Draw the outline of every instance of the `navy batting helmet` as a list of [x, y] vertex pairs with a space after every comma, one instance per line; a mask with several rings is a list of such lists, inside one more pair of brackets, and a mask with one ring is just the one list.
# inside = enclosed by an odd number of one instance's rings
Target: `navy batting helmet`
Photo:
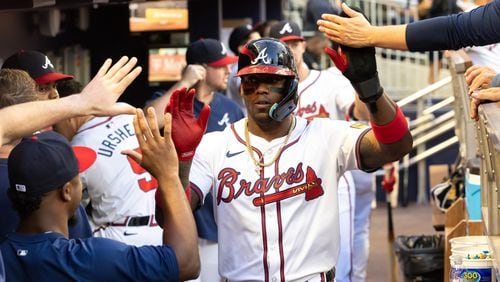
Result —
[[298, 94], [297, 96], [298, 78], [295, 63], [291, 52], [287, 46], [282, 42], [273, 38], [262, 38], [250, 42], [243, 48], [239, 55], [238, 68], [237, 76], [242, 76], [254, 74], [266, 74], [283, 76], [287, 77], [284, 89], [283, 98], [279, 103], [275, 103], [271, 108], [269, 112], [269, 116], [277, 121], [281, 121], [294, 111], [297, 105]]

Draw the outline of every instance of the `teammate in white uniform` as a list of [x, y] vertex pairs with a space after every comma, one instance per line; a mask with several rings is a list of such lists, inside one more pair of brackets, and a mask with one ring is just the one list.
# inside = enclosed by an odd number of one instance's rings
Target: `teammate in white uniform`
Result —
[[356, 56], [370, 63], [368, 67], [349, 57], [345, 62], [345, 73], [355, 85], [363, 84], [359, 91], [363, 101], [371, 103], [372, 129], [352, 123], [322, 119], [307, 120], [291, 115], [296, 106], [298, 81], [294, 62], [290, 51], [286, 45], [277, 40], [266, 38], [250, 42], [240, 54], [238, 75], [242, 78], [242, 94], [247, 108], [248, 118], [237, 122], [222, 132], [212, 132], [204, 136], [193, 160], [190, 176], [193, 207], [199, 204], [207, 193], [212, 192], [219, 239], [219, 273], [229, 281], [326, 281], [334, 281], [326, 273], [336, 265], [339, 246], [339, 234], [337, 187], [338, 179], [345, 171], [355, 169], [374, 169], [385, 163], [399, 159], [411, 149], [412, 139], [400, 110], [380, 88], [373, 54], [364, 50]]
[[[290, 21], [280, 21], [270, 28], [270, 36], [285, 42], [292, 52], [297, 69], [299, 79], [297, 108], [294, 114], [307, 119], [312, 119], [318, 117], [329, 118], [335, 120], [350, 120], [349, 112], [354, 115], [356, 120], [368, 120], [368, 114], [366, 108], [361, 101], [355, 99], [355, 91], [348, 80], [335, 67], [326, 71], [310, 70], [303, 60], [303, 56], [306, 49], [306, 43], [297, 24]], [[338, 262], [336, 266], [336, 282], [350, 282], [352, 274], [355, 206], [356, 187], [350, 170], [340, 178], [338, 185], [340, 234], [340, 252]]]
[[120, 152], [127, 149], [138, 149], [139, 146], [132, 123], [134, 116], [130, 115], [120, 115], [113, 117], [94, 117], [81, 125], [71, 141], [72, 146], [81, 146], [91, 148], [97, 155], [96, 162], [87, 170], [81, 174], [82, 183], [87, 189], [92, 209], [90, 221], [94, 231], [94, 236], [110, 238], [136, 246], [147, 245], [162, 245], [162, 230], [155, 221], [155, 202], [154, 197], [157, 187], [157, 181], [147, 171], [125, 155]]
[[[133, 125], [133, 115], [119, 115], [114, 117], [102, 117], [84, 116], [61, 122], [55, 125], [55, 129], [70, 139], [72, 145], [85, 148], [80, 155], [87, 154], [97, 157], [93, 165], [87, 170], [81, 173], [82, 184], [87, 192], [91, 207], [91, 215], [89, 219], [94, 236], [110, 238], [136, 246], [149, 245], [162, 245], [162, 230], [155, 221], [155, 201], [154, 196], [158, 185], [156, 180], [147, 171], [126, 155], [120, 154], [124, 150], [138, 150], [139, 146]], [[65, 87], [78, 88], [77, 83]], [[75, 89], [67, 93], [77, 93], [80, 89]]]

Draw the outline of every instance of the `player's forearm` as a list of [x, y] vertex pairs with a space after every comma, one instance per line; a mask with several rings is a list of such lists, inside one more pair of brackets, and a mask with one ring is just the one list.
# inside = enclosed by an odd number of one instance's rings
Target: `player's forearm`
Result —
[[370, 45], [373, 46], [384, 48], [403, 50], [409, 50], [406, 41], [406, 25], [395, 25], [393, 26], [372, 26], [370, 33]]
[[196, 227], [190, 206], [187, 199], [180, 181], [177, 175], [170, 175], [168, 176], [161, 176], [157, 178], [161, 191], [163, 206], [163, 243], [171, 246], [175, 252], [180, 270], [180, 280], [182, 281], [195, 278], [199, 272], [200, 265], [197, 241], [197, 236]]
[[85, 107], [85, 103], [79, 103], [79, 99], [78, 95], [72, 95], [67, 97], [56, 100], [38, 101], [26, 103], [10, 106], [0, 110], [0, 137], [2, 145], [12, 141], [23, 136], [29, 135], [36, 131], [54, 124], [62, 120], [87, 114], [91, 109]]
[[187, 160], [189, 161], [179, 161], [179, 176], [181, 183], [185, 190], [186, 188], [187, 190], [189, 183], [189, 175], [192, 162], [192, 160]]
[[360, 151], [363, 168], [377, 168], [387, 163], [399, 160], [411, 150], [413, 140], [409, 130], [400, 110], [398, 112], [396, 104], [384, 93], [377, 101], [377, 111], [370, 114], [370, 119], [372, 126], [372, 131], [365, 135], [362, 142]]

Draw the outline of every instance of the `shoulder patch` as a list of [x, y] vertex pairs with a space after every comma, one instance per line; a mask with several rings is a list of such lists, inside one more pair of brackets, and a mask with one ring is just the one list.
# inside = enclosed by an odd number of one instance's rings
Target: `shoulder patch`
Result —
[[368, 127], [368, 125], [361, 123], [354, 123], [349, 126], [352, 128], [359, 129], [363, 129]]

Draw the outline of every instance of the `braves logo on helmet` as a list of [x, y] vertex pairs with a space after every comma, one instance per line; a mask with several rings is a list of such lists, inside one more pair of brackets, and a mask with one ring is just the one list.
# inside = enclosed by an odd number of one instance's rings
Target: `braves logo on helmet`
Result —
[[258, 60], [262, 60], [262, 63], [266, 64], [270, 64], [271, 62], [270, 58], [268, 58], [268, 55], [266, 51], [267, 51], [267, 47], [261, 50], [256, 58], [252, 60], [251, 61], [252, 64], [256, 64], [260, 61]]

